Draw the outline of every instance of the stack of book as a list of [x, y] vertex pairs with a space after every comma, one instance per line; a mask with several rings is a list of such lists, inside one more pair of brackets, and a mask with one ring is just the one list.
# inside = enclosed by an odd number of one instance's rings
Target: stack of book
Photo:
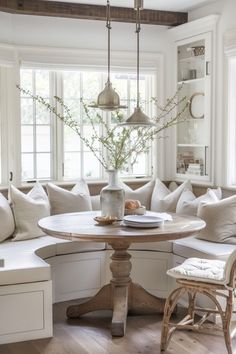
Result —
[[190, 163], [188, 166], [187, 173], [189, 174], [196, 175], [200, 175], [198, 176], [202, 175], [203, 171], [203, 166], [201, 164], [195, 163]]

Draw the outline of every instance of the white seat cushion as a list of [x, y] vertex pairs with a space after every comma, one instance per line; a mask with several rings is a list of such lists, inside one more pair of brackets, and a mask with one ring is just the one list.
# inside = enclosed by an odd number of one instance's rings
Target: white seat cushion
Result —
[[202, 258], [215, 259], [226, 260], [232, 252], [236, 249], [236, 245], [226, 244], [222, 244], [210, 242], [198, 239], [194, 237], [190, 237], [186, 238], [180, 239], [173, 242], [173, 253], [177, 255], [185, 258], [196, 257]]
[[167, 274], [175, 278], [179, 279], [183, 279], [196, 281], [212, 283], [221, 284], [225, 284], [226, 280], [224, 276], [224, 270], [226, 262], [219, 260], [214, 260], [195, 258], [190, 258], [185, 261], [180, 265], [167, 271]]
[[0, 285], [4, 285], [26, 283], [42, 281], [46, 281], [51, 279], [51, 273], [50, 266], [43, 259], [59, 255], [81, 252], [101, 250], [105, 248], [105, 243], [85, 242], [81, 241], [75, 242], [64, 240], [49, 236], [44, 236], [38, 238], [16, 242], [8, 241], [3, 242], [0, 246], [0, 259], [4, 259], [4, 267], [0, 267]]
[[51, 256], [55, 256], [56, 252], [55, 241], [50, 236], [46, 236], [35, 239], [20, 241], [16, 242], [8, 241], [1, 244], [0, 249], [0, 258], [4, 258], [4, 267], [0, 269], [0, 285], [27, 283], [50, 280], [51, 278], [51, 272], [50, 267], [45, 261], [35, 254], [36, 251], [43, 248], [47, 246], [46, 253], [43, 255]]

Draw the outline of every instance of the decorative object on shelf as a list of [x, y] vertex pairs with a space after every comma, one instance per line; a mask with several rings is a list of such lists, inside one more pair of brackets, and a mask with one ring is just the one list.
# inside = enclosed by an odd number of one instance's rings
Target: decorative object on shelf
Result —
[[116, 216], [117, 220], [122, 220], [124, 216], [125, 202], [125, 191], [120, 185], [118, 181], [118, 171], [116, 170], [107, 170], [107, 172], [109, 176], [109, 181], [107, 186], [102, 189], [100, 194], [101, 212], [101, 216], [111, 218]]
[[140, 56], [139, 45], [140, 47], [139, 39], [141, 28], [140, 16], [140, 12], [143, 8], [143, 0], [134, 0], [134, 8], [136, 12], [136, 23], [137, 45], [137, 102], [136, 107], [134, 113], [121, 125], [138, 126], [145, 126], [150, 127], [155, 126], [155, 122], [154, 122], [141, 110], [140, 103], [139, 81], [140, 70], [139, 65], [140, 60]]
[[[193, 105], [200, 107], [202, 106], [202, 109], [204, 109], [204, 105], [201, 104], [199, 105], [197, 99], [199, 99], [199, 97], [205, 96], [203, 92], [195, 92], [190, 98], [189, 108], [189, 112], [192, 118], [197, 119], [203, 119], [204, 117], [204, 113], [200, 114], [202, 113], [199, 114], [196, 109]], [[194, 103], [194, 105], [192, 104]], [[196, 110], [196, 112], [194, 111]]]
[[187, 51], [190, 51], [193, 56], [200, 56], [205, 55], [205, 47], [204, 45], [201, 45], [197, 46], [192, 46], [187, 48]]
[[99, 108], [106, 111], [113, 111], [119, 109], [124, 109], [128, 107], [120, 104], [120, 98], [117, 92], [113, 89], [112, 84], [110, 80], [110, 34], [111, 28], [110, 3], [110, 2], [111, 1], [107, 0], [107, 14], [106, 27], [108, 31], [108, 75], [107, 82], [106, 82], [104, 90], [99, 94], [97, 99], [97, 103], [93, 105], [90, 105], [90, 107], [95, 108]]
[[197, 75], [197, 70], [195, 69], [190, 69], [189, 72], [189, 79], [192, 80], [196, 79]]

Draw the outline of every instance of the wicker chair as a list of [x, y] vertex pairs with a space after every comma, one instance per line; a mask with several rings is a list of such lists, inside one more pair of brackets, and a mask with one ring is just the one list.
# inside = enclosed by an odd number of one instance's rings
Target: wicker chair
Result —
[[[208, 260], [196, 258], [191, 258], [187, 260], [182, 264], [169, 270], [167, 274], [175, 278], [179, 286], [169, 296], [166, 301], [163, 320], [161, 338], [161, 352], [166, 350], [172, 335], [176, 329], [196, 330], [204, 330], [206, 333], [206, 324], [203, 323], [213, 314], [219, 314], [222, 321], [222, 327], [226, 346], [229, 354], [233, 354], [232, 349], [230, 327], [233, 310], [235, 283], [236, 285], [236, 249], [230, 256], [226, 262], [218, 260]], [[170, 318], [180, 298], [183, 294], [187, 294], [188, 298], [188, 304], [187, 315], [178, 323], [174, 323], [170, 322]], [[214, 304], [216, 309], [210, 308], [201, 308], [196, 306], [196, 298], [197, 294], [205, 294]], [[203, 313], [201, 320], [196, 320], [195, 311]], [[216, 327], [214, 324], [208, 325], [209, 330]], [[224, 299], [222, 304], [222, 299]]]

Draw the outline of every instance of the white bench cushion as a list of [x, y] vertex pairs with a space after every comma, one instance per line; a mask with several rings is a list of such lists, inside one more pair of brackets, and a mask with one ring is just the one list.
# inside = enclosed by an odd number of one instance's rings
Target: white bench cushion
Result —
[[224, 270], [226, 262], [219, 260], [214, 260], [195, 258], [190, 258], [185, 261], [180, 265], [167, 271], [167, 274], [175, 278], [204, 282], [214, 283], [221, 284], [225, 284], [226, 280], [224, 276]]
[[236, 249], [236, 245], [222, 243], [222, 244], [210, 242], [198, 239], [194, 237], [187, 237], [189, 238], [184, 238], [173, 242], [173, 253], [179, 256], [186, 258], [196, 257], [200, 258], [215, 259], [226, 260], [231, 253]]
[[4, 285], [46, 281], [51, 279], [51, 273], [50, 266], [43, 259], [49, 258], [54, 256], [73, 253], [100, 250], [105, 249], [105, 243], [93, 243], [80, 241], [76, 242], [72, 242], [55, 238], [50, 236], [43, 236], [35, 239], [13, 242], [8, 240], [0, 245], [0, 258], [4, 259], [4, 267], [0, 267], [0, 285]]

